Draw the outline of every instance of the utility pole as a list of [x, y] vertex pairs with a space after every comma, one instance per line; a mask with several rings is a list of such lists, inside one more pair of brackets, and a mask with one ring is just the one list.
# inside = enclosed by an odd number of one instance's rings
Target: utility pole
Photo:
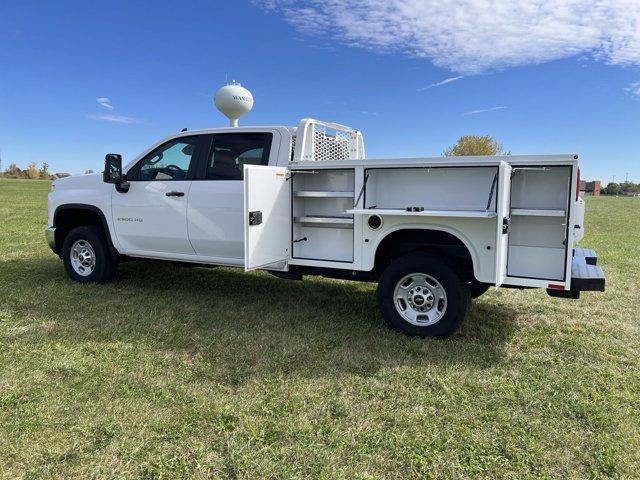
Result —
[[626, 172], [625, 181], [625, 183], [628, 183], [628, 174], [629, 176], [628, 172]]

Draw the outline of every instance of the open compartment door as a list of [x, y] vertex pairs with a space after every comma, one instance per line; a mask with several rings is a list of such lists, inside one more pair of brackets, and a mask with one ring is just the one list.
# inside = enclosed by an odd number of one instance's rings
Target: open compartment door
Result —
[[258, 269], [287, 270], [288, 266], [291, 225], [290, 204], [290, 186], [287, 177], [288, 169], [279, 167], [244, 165], [244, 229], [245, 267], [246, 271]]
[[497, 176], [497, 193], [496, 200], [497, 222], [496, 240], [495, 283], [496, 287], [502, 285], [507, 274], [507, 261], [509, 242], [508, 238], [509, 232], [511, 204], [510, 206], [512, 166], [502, 160], [499, 166]]

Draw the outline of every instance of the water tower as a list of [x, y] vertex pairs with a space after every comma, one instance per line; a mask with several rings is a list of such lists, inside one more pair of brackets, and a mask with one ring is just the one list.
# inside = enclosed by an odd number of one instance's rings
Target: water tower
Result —
[[254, 101], [251, 92], [233, 80], [232, 83], [222, 87], [214, 94], [214, 104], [225, 116], [229, 118], [231, 127], [238, 127], [238, 119], [247, 113], [252, 109]]

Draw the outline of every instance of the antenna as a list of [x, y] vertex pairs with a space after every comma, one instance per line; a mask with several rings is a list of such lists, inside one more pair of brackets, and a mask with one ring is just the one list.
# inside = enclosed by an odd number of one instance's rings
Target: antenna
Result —
[[232, 82], [220, 88], [214, 95], [214, 103], [220, 112], [230, 119], [230, 127], [237, 127], [239, 118], [252, 110], [254, 101], [251, 92], [232, 79]]

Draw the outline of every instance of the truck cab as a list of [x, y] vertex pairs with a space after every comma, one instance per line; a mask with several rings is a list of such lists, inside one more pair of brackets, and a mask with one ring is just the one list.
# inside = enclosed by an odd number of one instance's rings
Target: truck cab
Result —
[[55, 180], [49, 198], [49, 226], [46, 232], [51, 249], [61, 257], [70, 279], [90, 284], [113, 280], [118, 262], [133, 258], [263, 269], [285, 278], [300, 279], [306, 274], [378, 282], [379, 306], [386, 324], [409, 335], [443, 337], [454, 333], [466, 315], [471, 297], [479, 296], [490, 287], [545, 288], [552, 297], [578, 298], [584, 290], [604, 290], [604, 276], [594, 251], [573, 247], [584, 233], [584, 204], [577, 195], [578, 168], [576, 155], [366, 159], [362, 134], [348, 126], [304, 118], [297, 127], [250, 127], [184, 131], [160, 141], [123, 167], [120, 155], [107, 155], [104, 174]]
[[[148, 149], [123, 168], [123, 182], [116, 186], [102, 181], [102, 177], [97, 175], [78, 177], [55, 181], [49, 199], [50, 226], [56, 225], [56, 215], [71, 216], [90, 207], [104, 220], [112, 247], [122, 256], [178, 260], [190, 262], [238, 266], [244, 265], [243, 202], [243, 174], [245, 165], [279, 166], [287, 164], [291, 158], [292, 129], [285, 127], [227, 128], [182, 132], [164, 139]], [[57, 249], [61, 248], [68, 227], [57, 228], [53, 238]], [[69, 203], [70, 196], [76, 199]]]

